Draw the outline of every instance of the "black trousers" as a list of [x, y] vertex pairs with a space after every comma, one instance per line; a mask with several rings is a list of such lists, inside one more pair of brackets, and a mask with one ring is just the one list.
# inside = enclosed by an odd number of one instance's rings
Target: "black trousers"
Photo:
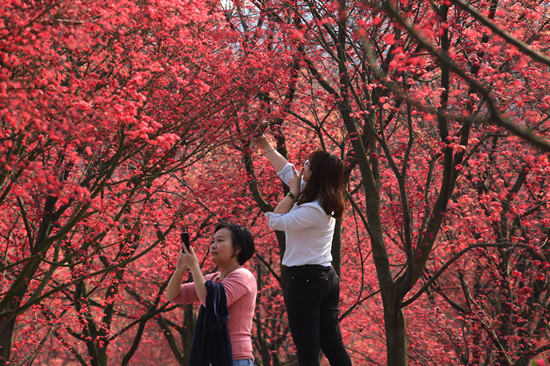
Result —
[[287, 267], [288, 281], [288, 287], [285, 300], [290, 327], [294, 343], [297, 349], [300, 366], [319, 365], [320, 349], [324, 353], [332, 366], [343, 366], [352, 365], [342, 340], [339, 323], [339, 278], [333, 268], [316, 265], [303, 265], [305, 266]]

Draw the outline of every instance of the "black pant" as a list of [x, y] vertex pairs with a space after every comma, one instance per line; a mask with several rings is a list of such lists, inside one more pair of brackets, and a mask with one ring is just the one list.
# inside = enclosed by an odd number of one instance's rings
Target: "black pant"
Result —
[[316, 265], [304, 265], [306, 266], [287, 267], [288, 281], [288, 287], [285, 300], [292, 336], [297, 349], [300, 366], [319, 365], [320, 349], [323, 352], [332, 366], [342, 366], [351, 365], [350, 359], [346, 351], [342, 340], [339, 323], [339, 278], [333, 268]]

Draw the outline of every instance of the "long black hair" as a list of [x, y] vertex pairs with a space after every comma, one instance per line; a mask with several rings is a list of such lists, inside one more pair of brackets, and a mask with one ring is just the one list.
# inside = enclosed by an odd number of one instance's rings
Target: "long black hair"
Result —
[[327, 214], [337, 218], [341, 218], [345, 210], [344, 181], [344, 169], [343, 164], [339, 158], [332, 154], [321, 150], [310, 153], [308, 160], [311, 172], [311, 175], [303, 190], [299, 195], [297, 203], [301, 204], [318, 199], [321, 206]]

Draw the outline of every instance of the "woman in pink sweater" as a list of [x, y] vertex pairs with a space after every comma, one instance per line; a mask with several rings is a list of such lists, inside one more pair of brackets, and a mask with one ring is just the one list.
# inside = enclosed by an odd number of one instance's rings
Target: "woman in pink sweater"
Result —
[[[219, 271], [203, 276], [200, 268], [198, 259], [192, 247], [188, 250], [184, 249], [180, 252], [175, 269], [166, 289], [166, 297], [169, 301], [180, 304], [199, 302], [204, 306], [207, 293], [205, 282], [210, 281], [222, 284], [225, 291], [229, 316], [227, 327], [231, 344], [234, 366], [253, 365], [253, 356], [251, 336], [251, 331], [257, 293], [256, 280], [253, 274], [241, 266], [255, 253], [253, 238], [249, 230], [242, 226], [230, 223], [221, 223], [216, 227], [210, 248], [210, 257], [213, 263], [217, 265]], [[193, 277], [193, 283], [182, 283], [182, 279], [189, 268]]]

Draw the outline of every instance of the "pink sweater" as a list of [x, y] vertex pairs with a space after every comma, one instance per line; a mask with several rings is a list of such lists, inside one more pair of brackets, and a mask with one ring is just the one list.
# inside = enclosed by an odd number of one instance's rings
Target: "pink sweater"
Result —
[[[229, 319], [227, 325], [231, 343], [234, 360], [253, 358], [251, 335], [252, 322], [255, 308], [257, 289], [255, 277], [250, 271], [244, 268], [238, 268], [229, 274], [227, 277], [220, 281], [220, 272], [217, 272], [205, 275], [204, 279], [222, 283], [225, 289], [229, 314]], [[181, 287], [181, 292], [173, 301], [174, 303], [185, 304], [199, 302], [193, 283], [184, 283]]]

